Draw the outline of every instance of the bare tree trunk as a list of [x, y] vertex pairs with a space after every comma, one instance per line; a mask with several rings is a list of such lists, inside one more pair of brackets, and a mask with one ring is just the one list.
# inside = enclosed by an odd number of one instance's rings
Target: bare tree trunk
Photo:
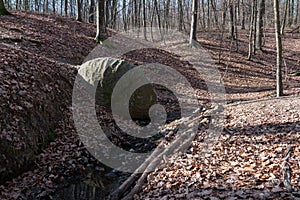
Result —
[[250, 25], [249, 36], [249, 43], [248, 56], [248, 60], [251, 60], [252, 56], [253, 48], [252, 42], [253, 38], [253, 32], [254, 22], [255, 12], [255, 8], [256, 0], [254, 0], [252, 1], [252, 5], [251, 8], [252, 6], [251, 15]]
[[[160, 17], [158, 5], [157, 0], [154, 0], [154, 11], [156, 11], [157, 20], [158, 26], [159, 31], [161, 32], [161, 17]], [[162, 37], [162, 34], [161, 35]]]
[[184, 14], [183, 10], [182, 6], [183, 8], [182, 4], [182, 0], [178, 0], [178, 9], [179, 17], [178, 22], [179, 20], [178, 25], [178, 30], [180, 31], [184, 30], [182, 29], [183, 27], [183, 14]]
[[124, 7], [122, 7], [123, 13], [122, 15], [123, 19], [123, 27], [124, 31], [127, 31], [127, 24], [126, 9], [126, 0], [123, 0], [122, 6]]
[[24, 3], [24, 7], [26, 11], [29, 10], [29, 0], [25, 0]]
[[296, 16], [295, 19], [294, 24], [297, 25], [299, 20], [299, 6], [300, 6], [299, 2], [300, 4], [299, 0], [295, 1], [297, 2], [296, 12]]
[[235, 13], [235, 17], [234, 21], [235, 27], [234, 25], [235, 35], [236, 48], [236, 52], [240, 51], [239, 50], [238, 35], [238, 29], [237, 25], [238, 21], [238, 10], [237, 12], [238, 6], [236, 1], [235, 4], [235, 10], [234, 8]]
[[279, 97], [283, 95], [282, 75], [281, 71], [282, 65], [282, 42], [280, 30], [280, 24], [279, 5], [279, 0], [274, 0], [274, 12], [275, 30], [276, 39], [277, 55], [277, 62], [276, 67], [277, 65], [276, 80], [276, 89], [277, 97]]
[[288, 22], [289, 27], [293, 24], [294, 18], [294, 7], [295, 1], [294, 0], [290, 0], [290, 4], [289, 7], [290, 5], [289, 10], [289, 24]]
[[232, 0], [229, 4], [230, 19], [229, 30], [229, 38], [235, 39], [235, 32], [234, 17], [234, 4]]
[[74, 9], [73, 2], [74, 4], [73, 0], [70, 0], [70, 16], [74, 16]]
[[210, 16], [210, 1], [208, 0], [207, 3], [207, 27], [209, 31], [211, 27], [210, 26], [210, 21], [211, 23]]
[[113, 0], [112, 3], [111, 17], [112, 21], [112, 28], [115, 29], [117, 28], [117, 10], [118, 2], [117, 0]]
[[242, 0], [241, 5], [242, 3], [241, 7], [242, 5], [242, 14], [241, 29], [244, 30], [245, 28], [245, 6], [244, 1], [246, 0]]
[[44, 12], [48, 13], [49, 11], [49, 4], [48, 0], [46, 0], [44, 4]]
[[222, 24], [225, 30], [226, 19], [226, 15], [227, 17], [226, 13], [227, 15], [227, 1], [225, 0], [223, 0], [222, 5]]
[[258, 10], [256, 20], [256, 29], [255, 46], [256, 50], [261, 50], [262, 52], [262, 46], [263, 28], [263, 22], [265, 11], [265, 0], [259, 0], [257, 6], [258, 4]]
[[147, 32], [146, 28], [147, 26], [146, 17], [146, 4], [145, 6], [146, 2], [145, 1], [147, 0], [142, 0], [143, 8], [143, 25], [144, 39], [147, 40], [147, 35], [146, 30]]
[[254, 26], [254, 30], [253, 37], [254, 37], [253, 42], [253, 54], [256, 54], [256, 40], [257, 24], [257, 19], [256, 21], [258, 13], [257, 6], [258, 0], [255, 0], [254, 9], [255, 13], [254, 11], [254, 19], [253, 17], [254, 22], [252, 23], [254, 23], [253, 28]]
[[4, 4], [3, 0], [0, 0], [0, 16], [3, 15], [11, 15], [11, 13], [7, 11], [7, 10]]
[[110, 11], [110, 6], [111, 0], [104, 0], [105, 2], [104, 1], [105, 7], [105, 15], [103, 16], [105, 16], [104, 20], [106, 27], [109, 27]]
[[282, 35], [284, 35], [284, 31], [286, 24], [287, 17], [287, 13], [289, 5], [289, 0], [285, 0], [285, 6], [283, 20], [280, 31], [281, 36]]
[[216, 25], [218, 28], [219, 23], [218, 20], [217, 11], [216, 4], [215, 0], [211, 0], [211, 6], [213, 10], [214, 14], [215, 27]]
[[68, 14], [68, 0], [64, 0], [64, 15], [67, 16]]
[[191, 47], [192, 46], [194, 45], [194, 41], [197, 40], [197, 18], [198, 0], [193, 0], [192, 3], [192, 13], [191, 28], [190, 35], [190, 39], [189, 43]]
[[56, 1], [54, 0], [52, 0], [52, 10], [54, 14], [56, 11]]
[[170, 22], [169, 17], [170, 4], [170, 0], [166, 0], [165, 9], [164, 16], [165, 14], [164, 18], [164, 22], [165, 20], [164, 26], [166, 30], [169, 29], [170, 24], [169, 20]]
[[203, 29], [206, 29], [206, 24], [205, 9], [205, 4], [204, 0], [202, 0], [201, 4], [202, 6], [202, 19], [203, 23], [202, 21], [203, 25]]
[[105, 22], [104, 18], [105, 14], [104, 15], [105, 0], [96, 0], [96, 8], [97, 20], [96, 18], [97, 31], [96, 35], [95, 40], [97, 43], [101, 43], [101, 42], [104, 38], [104, 36], [102, 35], [105, 31]]
[[90, 4], [89, 13], [89, 21], [90, 23], [94, 23], [95, 19], [95, 13], [94, 15], [95, 11], [95, 0], [91, 0]]
[[76, 0], [76, 11], [77, 9], [76, 16], [76, 20], [81, 22], [82, 20], [82, 0]]

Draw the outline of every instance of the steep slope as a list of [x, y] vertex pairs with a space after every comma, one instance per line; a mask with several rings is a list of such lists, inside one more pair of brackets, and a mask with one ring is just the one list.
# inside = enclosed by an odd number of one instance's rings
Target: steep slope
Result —
[[27, 168], [30, 167], [36, 156], [48, 143], [56, 137], [55, 128], [58, 122], [62, 117], [62, 113], [70, 104], [72, 88], [72, 83], [77, 71], [71, 64], [79, 64], [90, 50], [95, 46], [92, 36], [94, 35], [94, 26], [89, 24], [79, 23], [72, 19], [55, 16], [21, 12], [17, 12], [12, 16], [1, 16], [0, 21], [0, 117], [0, 183], [11, 178]]

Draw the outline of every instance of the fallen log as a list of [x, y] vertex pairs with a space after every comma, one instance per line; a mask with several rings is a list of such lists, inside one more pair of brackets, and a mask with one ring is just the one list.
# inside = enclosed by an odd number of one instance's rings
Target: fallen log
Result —
[[[189, 127], [189, 129], [184, 132], [168, 144], [165, 139], [168, 134], [160, 141], [157, 147], [149, 157], [123, 184], [110, 195], [110, 199], [114, 200], [121, 199], [126, 200], [133, 199], [134, 195], [138, 193], [141, 189], [146, 179], [148, 174], [156, 168], [165, 156], [178, 152], [188, 147], [195, 137], [197, 133], [196, 129], [199, 127], [194, 124], [205, 124], [210, 120], [202, 120], [205, 119], [210, 118], [210, 116], [215, 114], [219, 111], [221, 111], [220, 106], [218, 106], [206, 111], [199, 116], [198, 113], [201, 110], [196, 110], [192, 116], [183, 118], [174, 122], [178, 125], [175, 127], [182, 126]], [[130, 189], [133, 184], [136, 180], [135, 186], [131, 190]], [[130, 191], [126, 196], [122, 198], [122, 196], [127, 192]]]

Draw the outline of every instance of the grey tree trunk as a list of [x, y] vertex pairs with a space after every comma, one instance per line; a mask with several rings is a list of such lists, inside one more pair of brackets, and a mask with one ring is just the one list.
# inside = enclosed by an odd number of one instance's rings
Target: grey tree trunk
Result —
[[257, 2], [258, 8], [258, 10], [256, 20], [256, 35], [255, 46], [256, 50], [262, 50], [262, 46], [263, 28], [263, 22], [265, 11], [265, 0], [260, 0]]
[[68, 0], [64, 0], [64, 15], [67, 16], [68, 14]]
[[3, 0], [0, 0], [0, 16], [3, 15], [10, 15], [10, 12], [8, 12], [4, 4]]
[[229, 38], [235, 39], [235, 32], [234, 17], [234, 4], [232, 0], [229, 4], [230, 20], [229, 27], [230, 25], [229, 30]]
[[101, 42], [104, 38], [103, 34], [105, 29], [105, 16], [104, 12], [105, 2], [104, 0], [96, 0], [96, 13], [97, 17], [96, 21], [97, 29], [95, 40], [97, 43], [101, 43]]
[[285, 7], [284, 11], [283, 20], [280, 31], [281, 36], [282, 35], [284, 35], [284, 32], [286, 24], [287, 17], [287, 13], [289, 6], [289, 0], [285, 0]]
[[282, 66], [282, 42], [280, 30], [280, 24], [279, 5], [279, 0], [274, 0], [274, 12], [275, 30], [276, 39], [277, 55], [277, 62], [276, 67], [277, 65], [276, 80], [276, 91], [277, 97], [279, 97], [283, 95], [283, 91], [282, 76], [281, 70]]
[[194, 42], [197, 38], [197, 18], [198, 0], [193, 0], [192, 3], [192, 11], [191, 28], [190, 35], [190, 39], [189, 43], [191, 47], [192, 46], [194, 45]]
[[204, 0], [201, 1], [202, 9], [202, 17], [203, 29], [207, 28], [206, 27], [205, 11], [205, 5]]
[[299, 2], [300, 4], [299, 0], [295, 1], [297, 2], [296, 10], [296, 14], [294, 24], [297, 25], [299, 20], [299, 6], [300, 6]]
[[94, 23], [95, 19], [95, 13], [94, 15], [95, 9], [95, 0], [91, 0], [90, 4], [89, 13], [89, 21], [90, 23]]
[[56, 11], [56, 1], [54, 0], [52, 0], [52, 10], [54, 14]]
[[245, 7], [244, 0], [242, 0], [241, 5], [242, 3], [241, 7], [242, 5], [242, 16], [241, 27], [242, 25], [241, 29], [244, 30], [245, 28], [245, 15], [246, 15], [245, 11]]
[[143, 8], [143, 27], [144, 39], [147, 40], [147, 35], [146, 30], [147, 32], [146, 28], [147, 26], [146, 17], [146, 0], [142, 0]]
[[183, 8], [182, 4], [182, 0], [178, 0], [178, 11], [179, 15], [178, 24], [178, 30], [181, 31], [183, 30], [183, 14], [184, 14], [183, 10], [182, 6]]
[[127, 19], [126, 15], [127, 17], [126, 12], [126, 0], [123, 0], [122, 5], [123, 14], [122, 12], [123, 22], [123, 27], [124, 31], [127, 31]]
[[252, 42], [253, 38], [253, 30], [254, 24], [255, 10], [256, 0], [254, 0], [252, 1], [252, 5], [251, 8], [252, 6], [251, 15], [250, 25], [249, 36], [249, 43], [248, 56], [248, 60], [251, 60], [252, 56], [253, 48]]
[[293, 24], [294, 18], [294, 7], [295, 1], [294, 0], [290, 0], [290, 4], [289, 7], [290, 5], [289, 10], [289, 21], [288, 25], [289, 27]]
[[118, 2], [117, 0], [113, 0], [112, 3], [112, 9], [111, 14], [112, 12], [111, 16], [112, 20], [112, 28], [115, 29], [117, 28], [117, 10]]
[[82, 21], [82, 0], [76, 0], [76, 11], [77, 9], [76, 16], [76, 20], [78, 21]]

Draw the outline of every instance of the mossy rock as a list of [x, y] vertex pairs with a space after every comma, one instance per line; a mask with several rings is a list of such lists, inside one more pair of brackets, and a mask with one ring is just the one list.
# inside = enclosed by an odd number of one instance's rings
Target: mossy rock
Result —
[[[96, 104], [104, 106], [111, 109], [111, 100], [114, 89], [117, 83], [125, 73], [134, 68], [135, 66], [124, 60], [106, 57], [107, 58], [98, 58], [87, 62], [83, 64], [79, 70], [79, 73], [82, 77], [89, 85], [93, 86], [97, 85], [95, 101], [96, 101]], [[151, 106], [157, 103], [156, 93], [154, 87], [150, 84], [146, 84], [134, 91], [130, 98], [129, 103], [129, 112], [132, 119], [140, 120], [149, 119], [149, 115], [148, 113]], [[135, 77], [125, 83], [121, 88], [131, 88], [132, 84], [135, 84], [135, 79], [145, 79], [145, 77]], [[118, 101], [122, 102], [122, 97], [126, 98], [128, 94], [121, 94], [123, 95], [118, 95], [117, 103], [119, 106]]]

